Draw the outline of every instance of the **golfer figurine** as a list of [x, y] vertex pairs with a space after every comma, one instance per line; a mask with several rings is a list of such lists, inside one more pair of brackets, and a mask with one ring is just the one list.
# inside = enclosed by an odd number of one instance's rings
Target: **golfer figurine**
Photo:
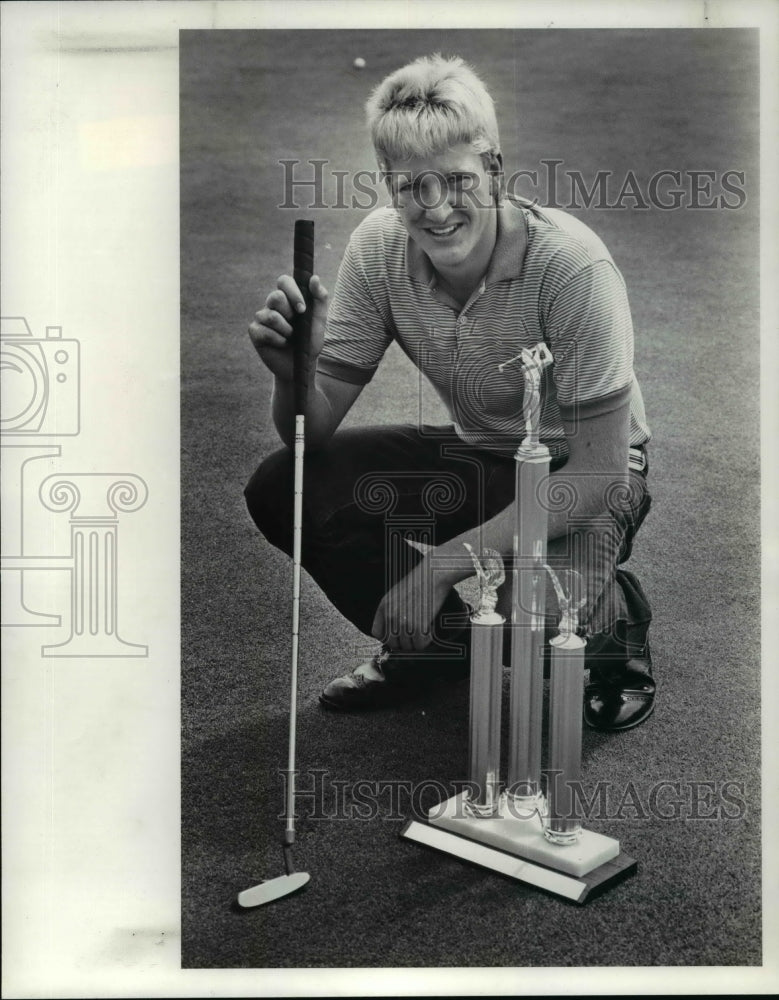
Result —
[[[580, 613], [590, 678], [582, 698], [585, 723], [603, 731], [625, 730], [642, 722], [652, 712], [655, 692], [648, 642], [650, 607], [636, 576], [622, 568], [649, 508], [646, 447], [651, 435], [633, 365], [633, 331], [625, 282], [601, 239], [576, 217], [521, 199], [507, 183], [493, 101], [480, 77], [458, 57], [420, 57], [381, 81], [367, 99], [367, 123], [389, 204], [367, 212], [347, 243], [331, 297], [318, 276], [311, 277], [311, 385], [306, 410], [302, 564], [329, 600], [362, 633], [376, 640], [376, 655], [361, 663], [335, 662], [320, 700], [326, 709], [356, 712], [396, 705], [462, 679], [470, 672], [471, 614], [455, 587], [474, 572], [464, 544], [479, 552], [492, 548], [508, 561], [513, 553], [515, 481], [514, 454], [526, 435], [528, 420], [549, 452], [549, 496], [565, 495], [570, 502], [548, 510], [547, 561], [553, 568], [570, 564], [586, 581], [587, 603]], [[295, 420], [290, 341], [293, 316], [305, 308], [300, 287], [285, 273], [270, 292], [248, 328], [257, 353], [274, 376], [272, 414], [283, 448], [264, 458], [245, 490], [250, 514], [267, 541], [291, 554], [293, 522], [289, 493]], [[388, 420], [377, 426], [340, 426], [394, 342], [433, 386], [449, 415], [439, 427], [409, 423], [390, 397], [379, 403]], [[554, 360], [546, 370], [539, 413], [523, 414], [521, 365], [499, 366], [539, 344], [546, 344]], [[387, 542], [389, 517], [422, 523], [434, 543], [424, 552], [398, 553]], [[509, 580], [499, 589], [497, 611], [508, 618], [512, 598]], [[326, 219], [320, 220], [319, 231], [328, 240]]]

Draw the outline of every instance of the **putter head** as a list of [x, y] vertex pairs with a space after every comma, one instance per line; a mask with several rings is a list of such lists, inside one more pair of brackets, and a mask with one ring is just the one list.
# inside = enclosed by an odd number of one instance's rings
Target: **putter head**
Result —
[[310, 880], [310, 875], [305, 872], [294, 872], [261, 883], [238, 894], [236, 902], [239, 906], [246, 909], [261, 906], [298, 891], [304, 887]]

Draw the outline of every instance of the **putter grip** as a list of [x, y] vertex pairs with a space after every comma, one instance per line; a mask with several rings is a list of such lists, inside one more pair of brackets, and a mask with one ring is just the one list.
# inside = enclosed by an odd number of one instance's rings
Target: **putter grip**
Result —
[[306, 305], [306, 311], [301, 314], [296, 314], [293, 323], [293, 333], [292, 337], [295, 409], [296, 415], [304, 413], [308, 392], [311, 338], [312, 310], [312, 298], [309, 287], [314, 265], [314, 222], [307, 220], [297, 220], [295, 224], [294, 237], [294, 256], [293, 277], [303, 295]]

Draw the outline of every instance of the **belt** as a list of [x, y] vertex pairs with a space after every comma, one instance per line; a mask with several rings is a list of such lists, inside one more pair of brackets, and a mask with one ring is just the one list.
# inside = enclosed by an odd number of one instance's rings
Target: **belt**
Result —
[[643, 445], [639, 446], [633, 446], [629, 448], [629, 469], [642, 473], [647, 471], [648, 467], [648, 462], [645, 449]]
[[[629, 447], [629, 469], [641, 473], [646, 473], [648, 470], [648, 461], [644, 444]], [[566, 442], [553, 441], [542, 442], [547, 445], [553, 462], [562, 460], [563, 464], [569, 455]]]

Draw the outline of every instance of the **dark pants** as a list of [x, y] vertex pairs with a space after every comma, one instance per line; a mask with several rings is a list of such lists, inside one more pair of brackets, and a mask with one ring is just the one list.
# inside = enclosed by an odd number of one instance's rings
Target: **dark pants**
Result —
[[[436, 546], [488, 520], [515, 501], [515, 461], [464, 445], [449, 428], [404, 425], [342, 430], [320, 451], [306, 453], [303, 498], [302, 564], [334, 606], [362, 632], [369, 636], [377, 607], [389, 588], [418, 562], [422, 555], [406, 541], [410, 539]], [[548, 542], [548, 561], [552, 567], [577, 569], [585, 578], [588, 600], [581, 620], [588, 635], [588, 655], [618, 671], [627, 658], [643, 649], [652, 612], [635, 576], [617, 567], [629, 557], [634, 536], [651, 505], [645, 475], [631, 471], [628, 495], [616, 495], [610, 511], [593, 523], [570, 520], [567, 536]], [[244, 490], [249, 512], [266, 539], [288, 554], [292, 553], [293, 453], [285, 447], [264, 460]], [[464, 656], [461, 635], [469, 611], [453, 589], [433, 626], [433, 642], [424, 653], [431, 660]], [[578, 553], [586, 553], [586, 566], [577, 564]], [[550, 630], [559, 615], [548, 616]], [[552, 461], [552, 472], [565, 462]]]

